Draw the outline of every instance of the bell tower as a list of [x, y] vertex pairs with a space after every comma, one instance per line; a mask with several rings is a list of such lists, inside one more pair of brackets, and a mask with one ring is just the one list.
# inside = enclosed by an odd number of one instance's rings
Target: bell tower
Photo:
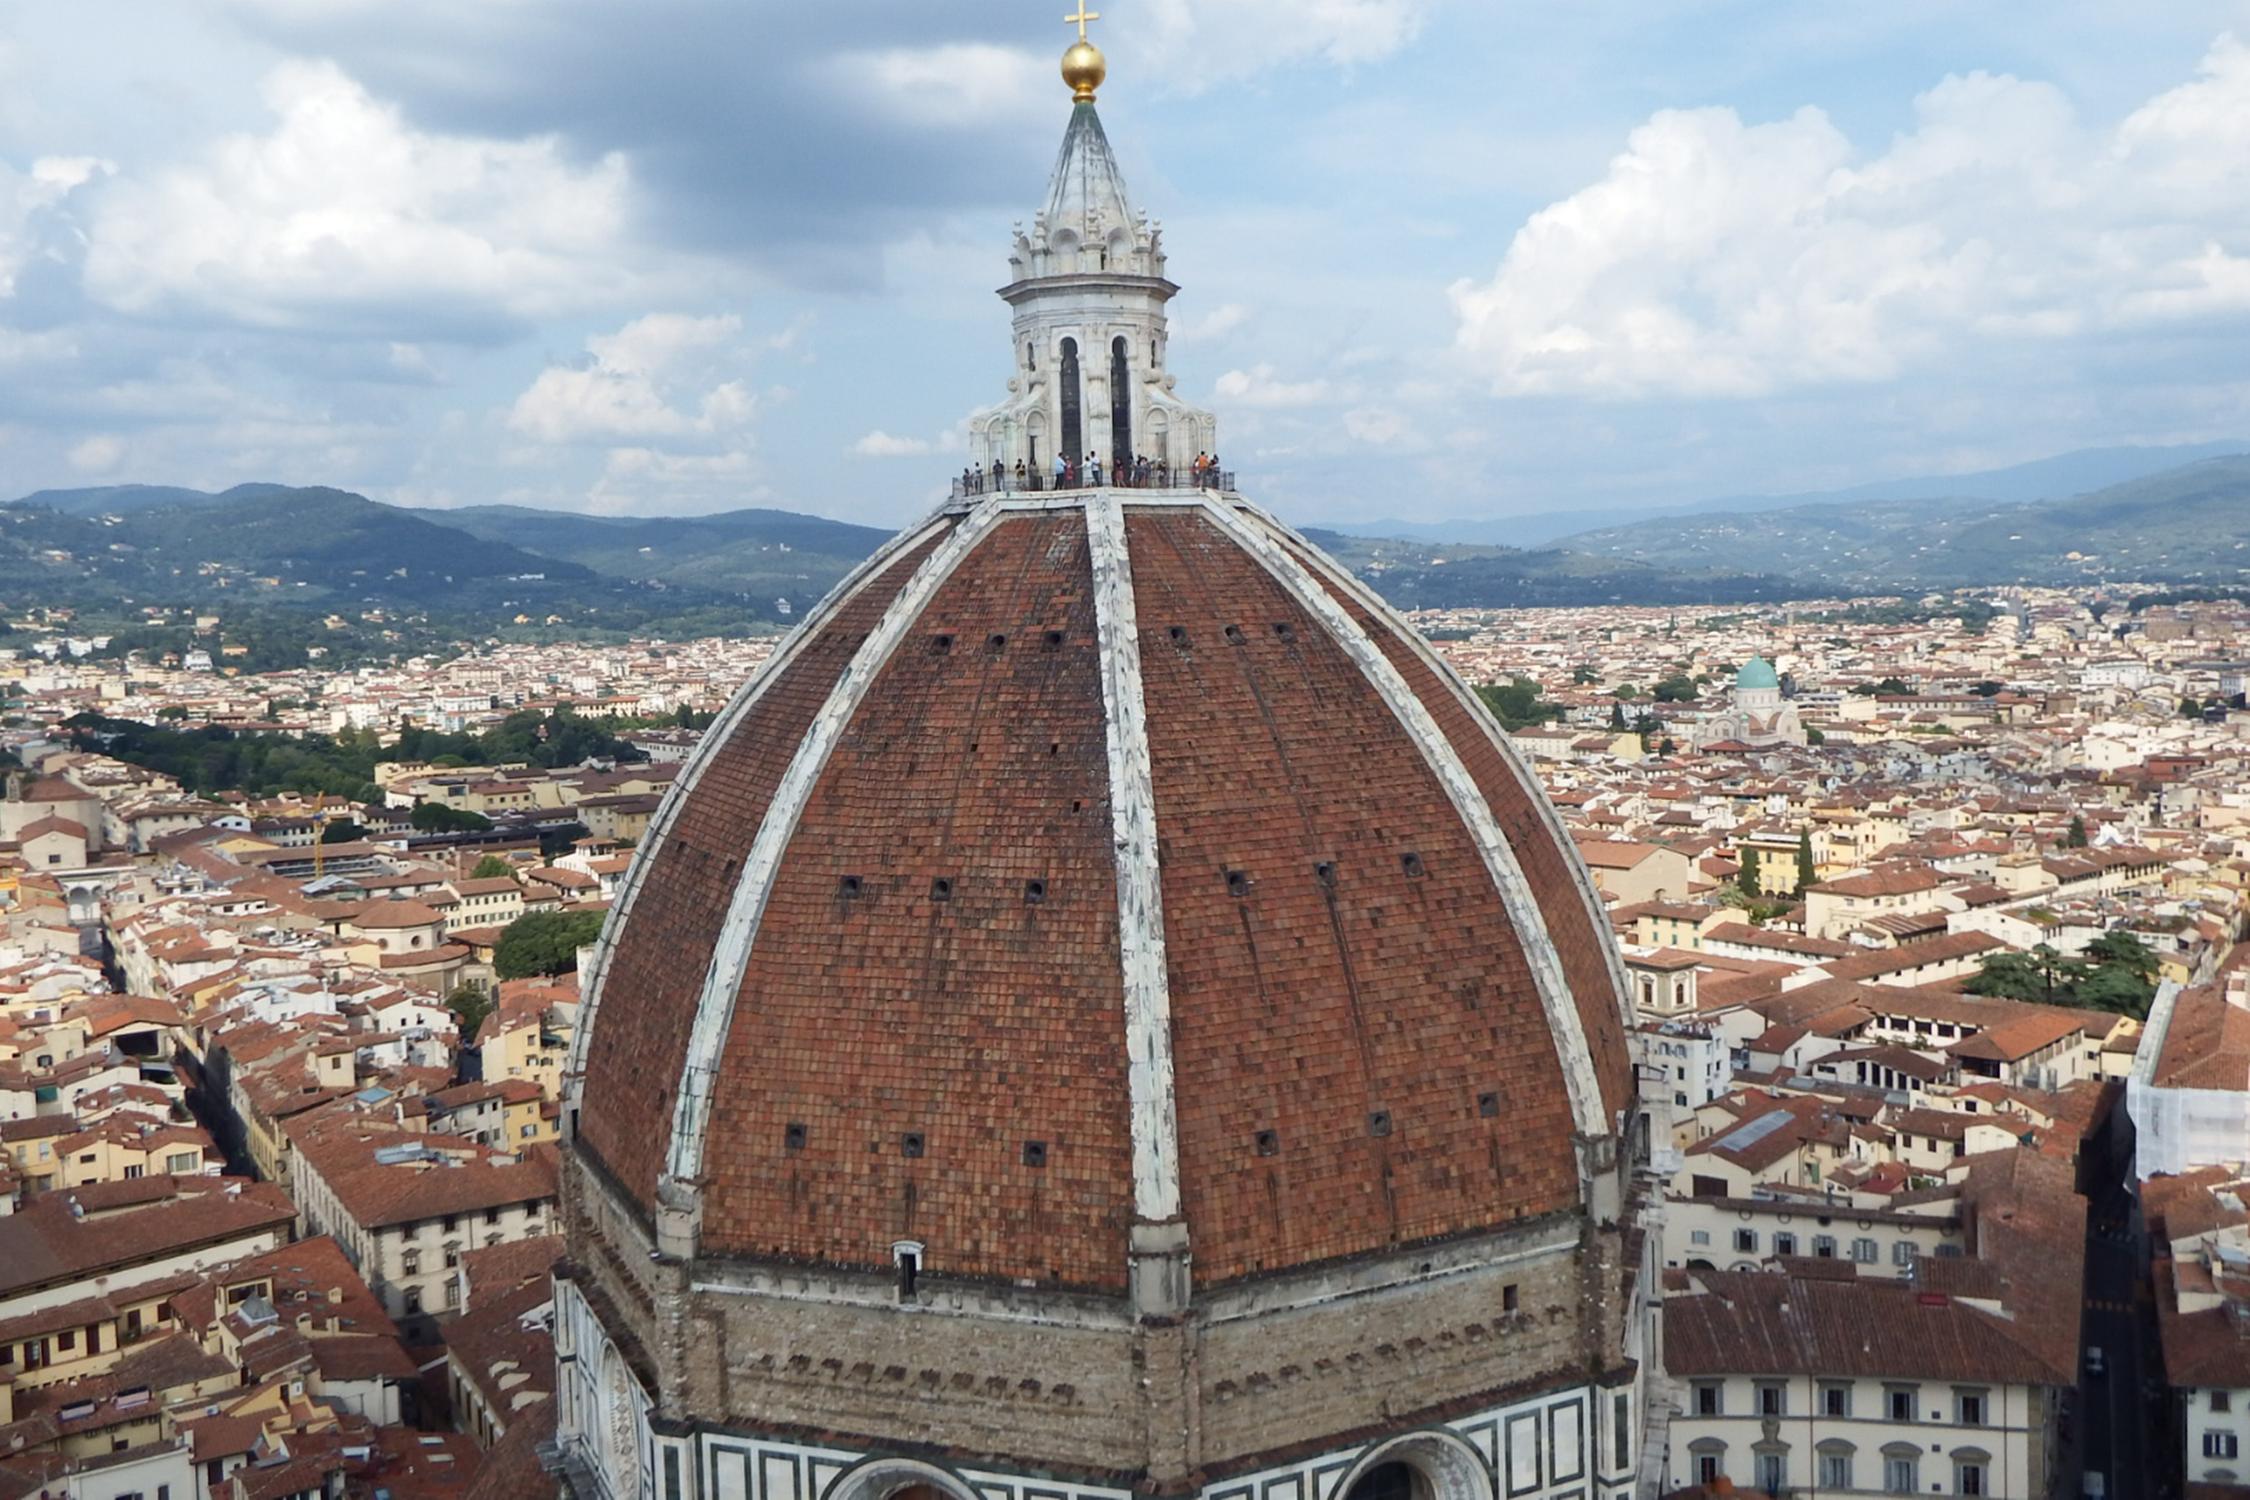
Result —
[[1167, 363], [1167, 304], [1180, 288], [1167, 278], [1161, 228], [1134, 208], [1095, 106], [1096, 91], [1106, 77], [1106, 60], [1086, 36], [1086, 23], [1100, 17], [1082, 4], [1068, 21], [1079, 26], [1080, 38], [1063, 54], [1062, 73], [1075, 101], [1045, 200], [1028, 229], [1016, 224], [1010, 256], [1011, 280], [997, 293], [1012, 307], [1012, 366], [1008, 399], [971, 417], [970, 444], [975, 469], [985, 474], [996, 461], [1011, 475], [1020, 461], [1028, 474], [1051, 473], [1057, 456], [1072, 464], [1097, 454], [1107, 470], [1118, 460], [1144, 456], [1176, 473], [1217, 446], [1214, 415], [1178, 399]]

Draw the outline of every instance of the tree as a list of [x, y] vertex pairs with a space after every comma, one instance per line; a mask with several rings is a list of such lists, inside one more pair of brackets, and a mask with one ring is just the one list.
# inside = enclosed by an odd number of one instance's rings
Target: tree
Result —
[[494, 1009], [494, 1002], [484, 991], [472, 985], [465, 984], [455, 988], [445, 997], [445, 1004], [456, 1018], [461, 1043], [466, 1046], [475, 1038], [484, 1021]]
[[2190, 719], [2201, 719], [2203, 710], [2200, 703], [2192, 697], [2184, 696], [2179, 700], [2178, 711], [2180, 717]]
[[1801, 832], [1796, 858], [1797, 889], [1800, 893], [1807, 887], [1817, 882], [1817, 869], [1809, 829]]
[[324, 845], [346, 843], [361, 839], [367, 830], [356, 821], [340, 818], [329, 821], [323, 828], [319, 842]]
[[1539, 698], [1537, 684], [1519, 677], [1506, 684], [1489, 684], [1476, 687], [1477, 695], [1506, 729], [1515, 730], [1543, 723], [1555, 715], [1556, 706]]
[[1963, 984], [1968, 993], [2063, 1005], [2083, 1004], [2081, 989], [2097, 971], [2080, 961], [2066, 957], [2044, 942], [2026, 953], [2009, 950], [1995, 953], [1985, 958], [1978, 974]]
[[1691, 703], [1697, 700], [1697, 690], [1694, 681], [1685, 675], [1675, 674], [1660, 680], [1652, 689], [1655, 702]]
[[1593, 684], [1599, 680], [1599, 674], [1593, 667], [1586, 665], [1579, 665], [1573, 669], [1572, 680], [1575, 685], [1583, 686]]
[[1980, 681], [1971, 688], [1971, 693], [1976, 696], [1988, 698], [1995, 697], [2003, 691], [2003, 684], [1995, 680], [1988, 679]]
[[487, 854], [480, 858], [468, 877], [474, 880], [485, 880], [503, 878], [513, 878], [513, 866], [506, 858], [495, 854]]
[[414, 807], [410, 815], [410, 824], [416, 831], [442, 833], [490, 830], [493, 825], [489, 819], [471, 810], [456, 808], [441, 802], [423, 802]]
[[2122, 929], [2113, 929], [2088, 943], [2083, 950], [2084, 956], [2104, 968], [2114, 967], [2146, 980], [2152, 980], [2159, 971], [2159, 957], [2138, 935]]
[[1826, 735], [1818, 728], [1808, 727], [1806, 733], [1808, 747], [1819, 747], [1824, 745], [1826, 741]]
[[1609, 723], [1612, 731], [1624, 731], [1628, 726], [1622, 702], [1613, 702]]
[[1755, 897], [1762, 894], [1760, 880], [1760, 851], [1754, 846], [1745, 846], [1741, 851], [1738, 885], [1747, 896]]
[[2074, 1002], [2085, 1007], [2145, 1019], [2154, 991], [2153, 983], [2120, 965], [2106, 964], [2097, 968], [2075, 987]]
[[597, 911], [529, 913], [508, 924], [495, 948], [495, 972], [504, 979], [554, 975], [576, 971], [577, 950], [598, 938], [604, 914]]
[[1677, 754], [1676, 741], [1666, 736], [1661, 742], [1658, 748], [1659, 755], [1668, 757]]
[[2087, 829], [2082, 815], [2073, 814], [2060, 846], [2067, 848], [2086, 848], [2088, 844]]

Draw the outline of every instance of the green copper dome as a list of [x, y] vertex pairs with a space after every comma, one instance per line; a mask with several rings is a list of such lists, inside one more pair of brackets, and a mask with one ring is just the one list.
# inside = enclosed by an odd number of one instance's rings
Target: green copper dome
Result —
[[1778, 689], [1780, 685], [1779, 678], [1773, 666], [1762, 657], [1754, 657], [1741, 667], [1735, 685], [1737, 690], [1761, 690]]

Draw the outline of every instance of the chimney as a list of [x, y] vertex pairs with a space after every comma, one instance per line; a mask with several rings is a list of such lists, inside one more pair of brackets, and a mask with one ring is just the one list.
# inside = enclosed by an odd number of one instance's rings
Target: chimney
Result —
[[23, 776], [21, 772], [12, 772], [7, 776], [5, 796], [8, 803], [18, 803], [22, 802]]

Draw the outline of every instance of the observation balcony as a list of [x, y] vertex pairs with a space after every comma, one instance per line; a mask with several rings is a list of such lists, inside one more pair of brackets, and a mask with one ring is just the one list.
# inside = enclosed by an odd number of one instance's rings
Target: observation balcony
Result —
[[1114, 466], [1098, 476], [1088, 472], [1074, 472], [1059, 479], [1051, 471], [1040, 475], [1027, 470], [1020, 476], [1005, 470], [996, 478], [988, 471], [964, 471], [951, 480], [951, 498], [958, 501], [986, 496], [1106, 488], [1164, 490], [1204, 489], [1227, 493], [1235, 492], [1235, 472], [1208, 465], [1182, 465], [1176, 467], [1161, 463], [1136, 466], [1129, 474]]

